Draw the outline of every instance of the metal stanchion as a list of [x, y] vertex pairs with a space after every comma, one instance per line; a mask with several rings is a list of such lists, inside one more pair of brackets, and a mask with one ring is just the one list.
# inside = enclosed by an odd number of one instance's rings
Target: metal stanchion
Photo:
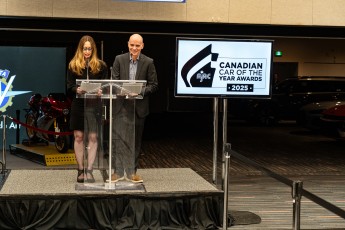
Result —
[[[16, 144], [19, 144], [20, 142], [20, 126], [21, 125], [17, 124], [16, 133]], [[16, 110], [16, 117], [19, 122], [20, 120], [20, 110]]]
[[230, 155], [229, 153], [231, 149], [231, 144], [228, 144], [228, 143], [224, 145], [224, 154], [225, 162], [224, 185], [224, 196], [223, 215], [223, 230], [226, 230], [228, 226], [228, 186], [228, 179], [230, 164]]
[[6, 115], [3, 115], [3, 140], [2, 157], [2, 161], [0, 161], [2, 166], [1, 174], [5, 173], [6, 167]]
[[300, 230], [300, 218], [301, 200], [302, 194], [303, 182], [299, 181], [295, 181], [294, 180], [292, 189], [293, 207], [293, 230]]

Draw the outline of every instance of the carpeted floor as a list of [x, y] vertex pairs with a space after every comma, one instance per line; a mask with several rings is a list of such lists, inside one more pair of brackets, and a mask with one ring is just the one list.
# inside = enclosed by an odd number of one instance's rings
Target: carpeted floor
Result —
[[[46, 169], [44, 170], [9, 170], [8, 176], [4, 183], [0, 192], [0, 195], [33, 194], [64, 194], [87, 193], [96, 193], [103, 192], [100, 190], [86, 189], [85, 190], [79, 189], [76, 190], [76, 181], [77, 171], [72, 169]], [[204, 192], [210, 191], [214, 192], [219, 191], [215, 186], [208, 182], [191, 169], [187, 168], [170, 168], [168, 169], [139, 169], [138, 172], [144, 179], [145, 192], [149, 193], [182, 192]], [[92, 186], [99, 184], [103, 186], [108, 183], [104, 183], [103, 176], [100, 170], [94, 170], [94, 175], [96, 182]], [[139, 192], [144, 192], [140, 190]]]

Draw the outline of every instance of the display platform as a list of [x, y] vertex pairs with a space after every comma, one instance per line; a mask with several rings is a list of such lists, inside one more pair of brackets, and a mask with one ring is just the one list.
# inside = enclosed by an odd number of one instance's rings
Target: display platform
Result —
[[[220, 228], [222, 222], [224, 193], [208, 182], [194, 171], [188, 168], [172, 168], [138, 169], [138, 173], [144, 178], [143, 190], [79, 190], [76, 181], [77, 171], [72, 169], [55, 169], [51, 168], [43, 170], [7, 170], [0, 192], [0, 229], [128, 229], [215, 229]], [[102, 171], [94, 169], [94, 177], [102, 177]]]
[[43, 165], [47, 166], [70, 165], [75, 165], [76, 161], [74, 152], [71, 148], [67, 153], [59, 153], [55, 148], [54, 144], [49, 144], [40, 143], [36, 144], [32, 144], [28, 146], [21, 144], [10, 144], [10, 153], [17, 156], [37, 163]]

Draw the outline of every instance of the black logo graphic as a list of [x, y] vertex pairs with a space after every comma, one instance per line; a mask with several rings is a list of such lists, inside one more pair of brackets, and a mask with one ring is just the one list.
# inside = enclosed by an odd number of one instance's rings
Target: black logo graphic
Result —
[[181, 71], [181, 75], [187, 87], [212, 87], [213, 77], [214, 79], [215, 68], [211, 68], [211, 62], [208, 63], [201, 68], [195, 73], [194, 73], [190, 79], [190, 82], [188, 82], [187, 77], [188, 72], [198, 63], [204, 59], [206, 57], [211, 54], [211, 61], [217, 61], [218, 57], [218, 53], [213, 53], [211, 52], [212, 46], [212, 44], [210, 44], [186, 62]]

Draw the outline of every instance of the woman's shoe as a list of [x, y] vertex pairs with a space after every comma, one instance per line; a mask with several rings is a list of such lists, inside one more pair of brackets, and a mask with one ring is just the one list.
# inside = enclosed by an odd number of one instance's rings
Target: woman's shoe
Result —
[[[85, 180], [84, 169], [78, 169], [78, 173], [77, 180], [78, 183], [84, 183]], [[79, 177], [82, 175], [83, 175], [83, 177]]]
[[93, 173], [93, 170], [86, 170], [86, 178], [88, 183], [94, 183], [95, 181], [94, 177], [92, 173]]

